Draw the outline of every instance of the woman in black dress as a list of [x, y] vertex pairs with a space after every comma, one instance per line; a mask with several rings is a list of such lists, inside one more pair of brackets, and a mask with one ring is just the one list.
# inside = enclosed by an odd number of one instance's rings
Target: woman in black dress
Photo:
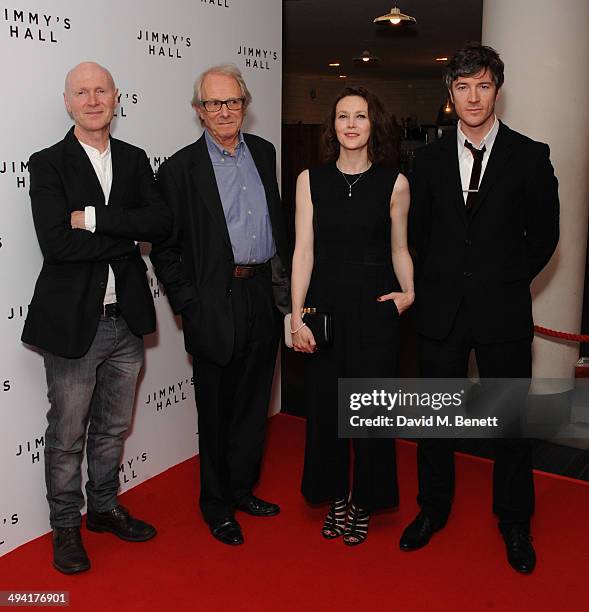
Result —
[[[292, 274], [292, 310], [291, 329], [294, 350], [307, 353], [305, 380], [309, 408], [302, 491], [310, 503], [332, 503], [321, 531], [328, 540], [341, 536], [347, 545], [360, 544], [366, 539], [370, 512], [397, 506], [398, 498], [394, 439], [354, 439], [353, 479], [350, 485], [350, 440], [338, 438], [337, 415], [337, 377], [391, 377], [395, 375], [399, 315], [412, 304], [414, 297], [412, 261], [407, 248], [407, 219], [410, 199], [408, 180], [395, 168], [394, 143], [389, 120], [379, 100], [365, 88], [346, 88], [335, 101], [324, 132], [325, 165], [303, 171], [297, 181], [296, 204], [296, 241]], [[334, 342], [332, 348], [316, 351], [315, 338], [302, 319], [302, 307], [311, 307], [332, 314]]]

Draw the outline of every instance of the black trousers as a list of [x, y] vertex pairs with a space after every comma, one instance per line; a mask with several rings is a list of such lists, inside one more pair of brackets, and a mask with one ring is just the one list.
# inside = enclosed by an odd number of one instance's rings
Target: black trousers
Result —
[[[481, 378], [530, 378], [532, 372], [531, 337], [508, 342], [481, 344], [473, 337], [471, 322], [475, 315], [463, 301], [457, 315], [454, 326], [448, 337], [442, 340], [421, 337], [420, 356], [421, 376], [428, 378], [443, 378], [466, 377], [470, 350], [474, 350]], [[493, 478], [493, 511], [498, 515], [500, 524], [519, 523], [528, 524], [534, 509], [534, 491], [530, 439], [495, 439], [494, 444], [495, 456]], [[443, 526], [449, 516], [454, 490], [454, 439], [423, 439], [418, 441], [418, 469], [419, 487], [418, 504], [437, 526]]]
[[[301, 489], [307, 501], [314, 504], [329, 502], [349, 496], [351, 489], [351, 501], [356, 505], [370, 512], [396, 507], [399, 503], [395, 441], [391, 439], [354, 439], [340, 438], [338, 434], [338, 377], [350, 373], [357, 377], [390, 377], [395, 370], [397, 346], [389, 346], [387, 350], [378, 349], [379, 360], [375, 360], [370, 346], [357, 346], [356, 352], [351, 351], [355, 362], [346, 366], [345, 358], [333, 348], [311, 355], [306, 355], [305, 372], [305, 382], [308, 408], [304, 465]], [[335, 344], [342, 338], [338, 334], [341, 330], [335, 329]]]
[[200, 473], [201, 480], [200, 505], [204, 518], [209, 523], [233, 516], [234, 505], [249, 494], [258, 480], [264, 445], [267, 417], [280, 330], [279, 314], [274, 304], [269, 270], [247, 279], [232, 279], [232, 303], [235, 328], [235, 346], [231, 361], [224, 367], [203, 359], [194, 359], [195, 395], [198, 410]]

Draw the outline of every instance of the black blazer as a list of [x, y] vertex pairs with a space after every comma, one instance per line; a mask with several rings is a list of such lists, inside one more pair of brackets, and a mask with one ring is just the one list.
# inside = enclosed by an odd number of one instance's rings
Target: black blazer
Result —
[[450, 331], [461, 301], [465, 299], [471, 313], [475, 339], [483, 343], [507, 341], [531, 336], [533, 329], [530, 283], [548, 262], [556, 247], [559, 235], [559, 210], [558, 185], [549, 157], [549, 146], [534, 141], [501, 124], [481, 183], [475, 207], [467, 217], [461, 186], [455, 132], [420, 150], [416, 156], [412, 181], [411, 221], [417, 254], [416, 277], [416, 303], [418, 332], [434, 339], [443, 339]]
[[[196, 142], [178, 151], [161, 166], [156, 180], [173, 214], [173, 230], [170, 239], [153, 245], [150, 257], [158, 277], [162, 281], [174, 312], [182, 314], [186, 350], [194, 356], [201, 356], [220, 365], [226, 365], [232, 357], [234, 341], [234, 323], [230, 296], [234, 261], [230, 239], [213, 168], [203, 134]], [[264, 187], [277, 254], [271, 262], [275, 304], [282, 313], [288, 312], [290, 305], [289, 265], [290, 259], [282, 208], [276, 177], [276, 150], [270, 142], [250, 134], [243, 135], [254, 160]]]
[[[51, 147], [33, 154], [29, 160], [30, 192], [34, 224], [44, 260], [29, 309], [22, 337], [24, 342], [63, 357], [76, 358], [86, 353], [95, 337], [108, 276], [108, 264], [112, 267], [115, 277], [117, 299], [129, 328], [138, 336], [155, 330], [155, 312], [145, 273], [146, 267], [134, 240], [150, 241], [164, 238], [171, 230], [171, 216], [155, 186], [152, 170], [144, 150], [111, 137], [111, 149], [113, 177], [108, 207], [105, 205], [103, 192], [91, 162], [71, 129], [63, 140]], [[71, 228], [70, 216], [73, 211], [82, 210], [88, 205], [96, 206], [96, 233]]]

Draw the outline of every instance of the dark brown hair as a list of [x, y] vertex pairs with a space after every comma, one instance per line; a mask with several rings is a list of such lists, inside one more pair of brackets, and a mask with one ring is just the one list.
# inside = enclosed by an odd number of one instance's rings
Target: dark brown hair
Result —
[[489, 46], [485, 46], [478, 42], [469, 42], [462, 48], [456, 51], [447, 64], [444, 78], [446, 87], [451, 91], [453, 82], [460, 77], [467, 77], [477, 75], [487, 69], [490, 71], [497, 90], [501, 87], [504, 81], [504, 64], [496, 50]]
[[335, 128], [336, 107], [341, 99], [351, 96], [357, 96], [366, 100], [368, 107], [368, 116], [370, 123], [371, 131], [368, 143], [368, 158], [374, 164], [379, 164], [387, 166], [397, 166], [398, 156], [396, 137], [391, 120], [377, 96], [363, 87], [347, 87], [335, 98], [328, 116], [324, 124], [321, 143], [322, 157], [323, 161], [330, 162], [337, 160], [340, 150], [340, 145], [336, 135]]

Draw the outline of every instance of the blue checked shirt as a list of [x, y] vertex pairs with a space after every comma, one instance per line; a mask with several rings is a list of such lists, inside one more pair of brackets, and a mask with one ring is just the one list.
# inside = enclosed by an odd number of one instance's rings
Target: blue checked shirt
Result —
[[276, 252], [264, 188], [254, 161], [241, 133], [234, 155], [223, 149], [205, 129], [205, 138], [209, 154], [213, 167], [232, 246], [234, 262], [242, 265], [263, 263], [269, 260]]

